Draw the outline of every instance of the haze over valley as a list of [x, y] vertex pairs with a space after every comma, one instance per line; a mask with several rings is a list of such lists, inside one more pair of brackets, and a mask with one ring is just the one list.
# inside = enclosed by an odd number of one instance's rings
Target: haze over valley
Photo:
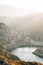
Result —
[[[13, 8], [12, 7], [5, 5], [7, 6], [3, 5], [0, 5], [0, 22], [4, 23], [10, 28], [12, 32], [15, 36], [16, 43], [25, 43], [23, 44], [29, 46], [28, 45], [28, 44], [33, 42], [34, 41], [32, 40], [39, 41], [41, 44], [43, 41], [43, 13], [36, 13], [38, 14], [34, 13], [33, 13], [26, 9], [20, 8], [15, 8], [17, 7]], [[35, 41], [34, 43], [36, 44]], [[18, 44], [21, 45], [22, 45], [22, 44]], [[32, 41], [30, 41], [31, 39]], [[21, 14], [21, 12], [22, 12], [22, 13]], [[18, 15], [19, 15], [19, 16], [18, 17]], [[39, 44], [38, 43], [38, 45], [39, 45]], [[42, 43], [42, 45], [43, 45], [43, 44]]]

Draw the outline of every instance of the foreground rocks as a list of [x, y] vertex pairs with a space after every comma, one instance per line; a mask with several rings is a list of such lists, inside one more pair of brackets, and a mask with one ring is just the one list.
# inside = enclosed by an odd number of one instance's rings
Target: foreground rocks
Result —
[[[5, 65], [8, 65], [6, 64], [13, 65], [43, 65], [42, 63], [36, 62], [26, 61], [28, 62], [20, 60], [14, 60], [16, 61], [8, 59], [2, 56], [0, 56], [0, 59], [3, 59], [1, 60], [0, 61], [2, 62], [0, 64], [3, 64], [4, 61]], [[7, 64], [6, 63], [7, 61]]]
[[0, 49], [0, 56], [2, 56], [9, 59], [14, 60], [20, 60], [19, 57], [18, 57], [15, 55], [14, 55], [11, 53], [3, 49]]

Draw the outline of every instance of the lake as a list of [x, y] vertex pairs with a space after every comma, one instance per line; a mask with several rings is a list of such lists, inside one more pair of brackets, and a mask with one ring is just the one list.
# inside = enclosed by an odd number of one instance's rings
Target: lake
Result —
[[31, 53], [37, 48], [33, 47], [25, 47], [23, 48], [18, 48], [12, 51], [12, 53], [18, 56], [21, 60], [28, 61], [35, 61], [43, 63], [43, 58], [41, 58]]

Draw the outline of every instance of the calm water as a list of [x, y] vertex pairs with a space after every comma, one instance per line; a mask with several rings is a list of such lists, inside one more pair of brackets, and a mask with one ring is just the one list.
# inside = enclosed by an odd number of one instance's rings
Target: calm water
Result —
[[12, 51], [12, 53], [18, 56], [21, 60], [28, 61], [35, 61], [43, 63], [43, 58], [41, 58], [31, 53], [37, 48], [31, 48], [33, 47], [30, 48], [26, 47], [24, 48], [18, 48]]

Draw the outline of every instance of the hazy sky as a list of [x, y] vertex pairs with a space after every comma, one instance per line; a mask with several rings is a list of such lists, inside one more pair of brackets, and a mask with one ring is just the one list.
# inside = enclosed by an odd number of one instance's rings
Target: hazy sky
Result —
[[5, 4], [9, 6], [12, 6], [18, 8], [23, 8], [29, 10], [31, 12], [38, 13], [39, 12], [43, 12], [43, 0], [0, 0], [0, 4]]

